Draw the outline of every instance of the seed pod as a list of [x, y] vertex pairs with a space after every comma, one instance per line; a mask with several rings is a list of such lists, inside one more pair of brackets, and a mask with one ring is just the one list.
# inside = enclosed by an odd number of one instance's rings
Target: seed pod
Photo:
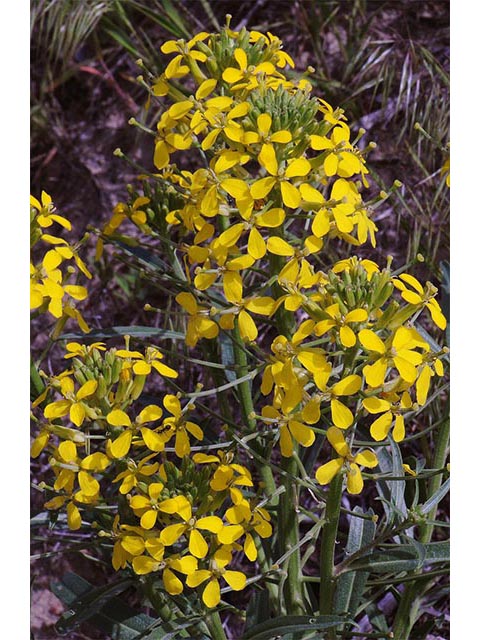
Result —
[[118, 382], [120, 378], [121, 370], [122, 372], [123, 363], [121, 359], [120, 358], [116, 358], [113, 363], [111, 367], [111, 384], [114, 384]]
[[394, 287], [392, 283], [388, 282], [382, 288], [377, 290], [372, 297], [372, 305], [376, 307], [382, 307], [388, 299], [393, 293]]
[[358, 292], [354, 292], [353, 288], [351, 286], [347, 286], [346, 288], [345, 286], [345, 294], [347, 302], [350, 308], [354, 308], [359, 304], [358, 295], [356, 298], [355, 293], [359, 293]]
[[92, 351], [92, 357], [95, 364], [99, 369], [101, 369], [103, 365], [103, 359], [99, 351], [95, 348]]
[[78, 383], [81, 385], [85, 384], [90, 378], [87, 377], [87, 372], [88, 370], [82, 365], [83, 366], [75, 370], [73, 374]]
[[145, 375], [135, 375], [135, 377], [129, 391], [130, 397], [134, 400], [138, 399], [142, 392], [144, 387], [147, 376]]
[[96, 394], [97, 398], [102, 399], [106, 397], [107, 395], [107, 386], [105, 378], [101, 373], [97, 378], [98, 385], [96, 390]]

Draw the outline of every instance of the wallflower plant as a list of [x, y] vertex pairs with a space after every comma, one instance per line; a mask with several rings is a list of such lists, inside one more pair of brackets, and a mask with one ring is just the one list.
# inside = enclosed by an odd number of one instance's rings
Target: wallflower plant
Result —
[[[141, 68], [151, 111], [152, 165], [143, 172], [98, 235], [96, 262], [104, 261], [107, 243], [121, 252], [123, 238], [144, 249], [142, 268], [175, 306], [178, 332], [160, 331], [157, 343], [125, 334], [125, 345], [87, 342], [78, 334], [65, 345], [65, 370], [50, 374], [36, 371], [32, 456], [47, 458], [53, 474], [42, 483], [50, 516], [65, 511], [68, 529], [92, 533], [98, 553], [139, 586], [160, 620], [199, 638], [228, 639], [221, 617], [224, 612], [244, 620], [247, 600], [252, 597], [255, 614], [247, 613], [246, 639], [278, 637], [295, 618], [299, 630], [320, 631], [326, 639], [353, 637], [364, 605], [381, 583], [374, 575], [396, 573], [389, 584], [425, 584], [425, 571], [446, 567], [445, 543], [432, 540], [432, 522], [447, 485], [435, 483], [445, 472], [448, 436], [442, 426], [436, 469], [412, 468], [404, 462], [402, 446], [422, 433], [422, 411], [432, 395], [441, 395], [447, 350], [440, 345], [447, 321], [436, 297], [438, 289], [403, 269], [352, 254], [362, 244], [376, 245], [375, 211], [389, 194], [368, 200], [367, 145], [358, 145], [365, 131], [353, 132], [342, 109], [315, 96], [307, 75], [299, 75], [277, 36], [244, 29], [232, 32], [228, 23], [219, 33], [202, 32], [190, 40], [170, 40], [160, 47], [166, 58], [162, 72]], [[89, 269], [63, 237], [46, 236], [43, 230], [60, 224], [62, 235], [72, 227], [45, 192], [31, 201], [32, 239], [49, 247], [32, 262], [32, 309], [55, 317], [54, 339], [70, 316], [86, 332], [90, 329], [73, 302], [87, 298], [84, 278], [91, 278]], [[399, 612], [385, 636], [405, 640], [416, 620], [404, 612], [422, 597], [421, 588], [398, 590]], [[350, 249], [346, 257], [331, 263], [325, 247], [331, 242]], [[208, 371], [193, 389], [191, 370], [203, 364]], [[349, 522], [348, 540], [336, 544], [341, 519]], [[354, 500], [365, 491], [372, 508], [365, 510]], [[180, 360], [180, 344], [168, 349], [169, 334], [186, 345]], [[416, 486], [407, 507], [405, 485]], [[260, 597], [271, 617], [260, 618]]]

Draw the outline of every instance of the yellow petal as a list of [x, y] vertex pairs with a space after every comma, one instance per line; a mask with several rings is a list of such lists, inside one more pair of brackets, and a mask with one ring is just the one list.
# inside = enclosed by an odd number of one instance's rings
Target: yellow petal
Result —
[[293, 185], [289, 182], [285, 181], [280, 182], [280, 187], [283, 203], [290, 208], [295, 209], [300, 205], [301, 199], [300, 193], [298, 189]]
[[236, 571], [227, 570], [223, 575], [223, 577], [227, 583], [233, 590], [238, 591], [244, 589], [246, 584], [246, 576], [242, 572]]
[[365, 348], [365, 349], [377, 352], [381, 354], [385, 354], [385, 346], [380, 338], [371, 330], [367, 329], [364, 329], [359, 332], [358, 336], [361, 343]]
[[369, 468], [373, 468], [378, 465], [378, 461], [376, 455], [372, 451], [368, 450], [363, 451], [358, 453], [355, 457], [355, 462], [360, 465]]
[[405, 430], [404, 417], [401, 415], [397, 415], [395, 421], [394, 427], [392, 432], [393, 438], [395, 442], [401, 442], [405, 437]]
[[111, 449], [111, 453], [113, 457], [118, 458], [122, 458], [126, 456], [130, 449], [132, 438], [132, 434], [129, 429], [119, 436], [116, 440], [112, 442]]
[[244, 310], [239, 312], [238, 320], [239, 328], [242, 339], [250, 341], [250, 342], [255, 341], [258, 335], [258, 331], [254, 322], [250, 315]]
[[190, 532], [189, 545], [189, 550], [192, 555], [198, 558], [203, 558], [207, 555], [208, 551], [208, 546], [204, 538], [200, 532], [194, 529]]
[[342, 468], [344, 459], [341, 457], [332, 460], [318, 468], [315, 474], [316, 480], [322, 485], [329, 484], [333, 478], [337, 475]]
[[80, 400], [93, 394], [96, 390], [98, 386], [98, 380], [89, 380], [81, 386], [77, 394], [77, 399]]
[[110, 425], [118, 427], [123, 426], [131, 426], [131, 422], [129, 417], [124, 411], [117, 409], [110, 412], [107, 416], [107, 421]]
[[220, 600], [220, 587], [217, 579], [215, 577], [209, 581], [202, 595], [202, 599], [206, 606], [210, 608], [214, 608], [219, 604]]
[[370, 428], [370, 433], [372, 437], [375, 441], [380, 441], [384, 440], [387, 436], [391, 426], [392, 422], [392, 413], [388, 411], [373, 422]]
[[228, 271], [224, 273], [223, 285], [226, 299], [230, 302], [241, 302], [243, 295], [243, 287], [242, 278], [240, 274], [236, 272]]
[[164, 450], [166, 441], [163, 437], [151, 430], [147, 428], [142, 428], [141, 433], [145, 444], [149, 450], [155, 452], [159, 452]]
[[363, 368], [363, 372], [368, 385], [372, 387], [377, 387], [381, 386], [384, 382], [387, 368], [387, 360], [384, 358], [379, 358], [375, 363], [371, 365], [367, 365]]
[[334, 425], [342, 429], [345, 429], [351, 426], [355, 418], [349, 408], [335, 398], [332, 398], [331, 403], [331, 408], [332, 420]]
[[347, 491], [351, 494], [355, 495], [361, 493], [363, 488], [364, 484], [360, 469], [357, 464], [351, 462], [347, 475]]
[[336, 395], [342, 396], [347, 395], [353, 395], [357, 393], [360, 389], [362, 384], [362, 378], [357, 375], [351, 375], [347, 376], [332, 387], [332, 392]]
[[350, 454], [350, 450], [344, 436], [342, 430], [336, 427], [330, 427], [327, 431], [327, 438], [329, 442], [335, 450], [341, 457], [345, 458]]
[[277, 236], [270, 236], [267, 241], [267, 248], [269, 252], [276, 255], [287, 256], [292, 256], [295, 254], [295, 250], [283, 239]]
[[362, 403], [365, 409], [371, 414], [382, 413], [389, 410], [391, 405], [387, 400], [376, 397], [370, 397], [363, 399]]
[[162, 577], [165, 588], [168, 593], [172, 595], [180, 595], [183, 591], [183, 584], [179, 579], [169, 568], [165, 568]]
[[73, 403], [70, 408], [70, 419], [76, 426], [80, 427], [83, 423], [86, 413], [84, 405], [81, 403]]
[[251, 185], [250, 192], [253, 199], [258, 200], [264, 199], [270, 192], [276, 183], [276, 177], [266, 177], [257, 181]]
[[275, 150], [272, 144], [264, 144], [258, 156], [258, 161], [268, 172], [272, 176], [277, 176], [278, 172], [278, 163], [276, 157]]
[[255, 227], [251, 229], [249, 236], [247, 250], [249, 255], [253, 257], [256, 260], [261, 259], [266, 253], [267, 249], [266, 244], [263, 238], [257, 229]]
[[275, 228], [279, 226], [284, 222], [285, 218], [285, 211], [280, 208], [272, 208], [265, 212], [260, 214], [256, 215], [256, 222], [258, 226]]
[[341, 326], [339, 334], [341, 343], [344, 347], [349, 348], [353, 347], [356, 343], [356, 338], [355, 334], [351, 328], [345, 325]]

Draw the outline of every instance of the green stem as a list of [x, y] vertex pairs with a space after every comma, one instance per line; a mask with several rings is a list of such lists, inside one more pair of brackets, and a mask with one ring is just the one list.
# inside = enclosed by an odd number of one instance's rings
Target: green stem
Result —
[[[242, 418], [249, 431], [253, 431], [256, 429], [255, 412], [252, 396], [250, 380], [245, 380], [238, 385], [238, 389], [241, 408]], [[249, 373], [248, 363], [246, 351], [242, 347], [242, 340], [238, 325], [238, 319], [236, 319], [233, 331], [233, 340], [234, 356], [237, 367], [237, 374], [238, 378], [245, 376]], [[269, 495], [274, 494], [276, 486], [272, 470], [268, 464], [260, 464], [260, 473], [265, 486], [265, 490]], [[258, 441], [252, 441], [251, 448], [257, 453], [262, 454]], [[277, 504], [275, 499], [271, 504]]]
[[[285, 492], [280, 496], [279, 515], [280, 538], [282, 555], [294, 549], [289, 558], [285, 568], [287, 572], [285, 600], [288, 615], [299, 615], [305, 612], [303, 593], [301, 560], [299, 544], [299, 520], [296, 508], [298, 502], [297, 487], [287, 479], [285, 483]], [[294, 457], [282, 458], [281, 466], [283, 470], [292, 475], [296, 475], [297, 465]]]
[[207, 615], [205, 619], [206, 623], [211, 634], [212, 640], [227, 640], [223, 627], [223, 625], [218, 611], [214, 611]]
[[45, 384], [39, 374], [32, 357], [31, 356], [30, 369], [31, 391], [31, 397], [33, 401], [40, 396], [43, 392], [45, 388]]
[[[329, 491], [326, 504], [325, 513], [326, 522], [322, 532], [320, 554], [320, 580], [319, 611], [320, 615], [332, 614], [335, 587], [334, 568], [335, 545], [339, 519], [342, 493], [343, 477], [341, 474], [337, 474], [330, 483]], [[330, 638], [334, 639], [336, 637], [335, 630], [331, 630], [327, 632], [326, 638]]]
[[[408, 637], [417, 619], [423, 595], [431, 582], [419, 576], [417, 580], [413, 580], [406, 586], [401, 598], [394, 620], [393, 631], [395, 640], [404, 640]], [[449, 421], [445, 420], [440, 426], [432, 468], [444, 468], [446, 461], [449, 444]], [[419, 541], [424, 544], [430, 543], [435, 525], [431, 522], [420, 526]], [[442, 482], [442, 473], [431, 478], [428, 488], [427, 500], [438, 490]], [[430, 522], [435, 519], [437, 508], [437, 504], [426, 517]]]
[[[449, 420], [445, 420], [440, 426], [436, 443], [436, 448], [432, 468], [435, 469], [441, 469], [445, 468], [449, 445], [449, 441], [450, 425]], [[428, 484], [428, 492], [427, 501], [440, 487], [443, 480], [443, 474], [439, 473], [438, 475], [432, 476]], [[425, 544], [430, 542], [433, 534], [434, 527], [433, 522], [429, 524], [421, 525], [420, 530], [420, 542]], [[438, 505], [435, 505], [431, 511], [426, 516], [427, 520], [435, 521]]]

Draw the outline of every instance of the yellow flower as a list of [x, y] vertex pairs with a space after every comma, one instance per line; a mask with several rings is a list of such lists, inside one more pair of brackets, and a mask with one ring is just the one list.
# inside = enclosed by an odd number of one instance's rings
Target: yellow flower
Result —
[[127, 459], [127, 469], [116, 476], [112, 482], [122, 482], [119, 488], [119, 492], [124, 495], [129, 493], [132, 489], [138, 485], [139, 478], [145, 481], [144, 478], [153, 475], [158, 470], [159, 464], [157, 461], [152, 464], [147, 464], [150, 460], [156, 456], [156, 451], [138, 461], [138, 463], [132, 459]]
[[127, 413], [119, 409], [114, 409], [108, 413], [106, 417], [108, 424], [116, 428], [127, 427], [123, 431], [111, 444], [110, 450], [111, 454], [114, 458], [124, 458], [129, 452], [132, 444], [132, 440], [135, 433], [140, 430], [144, 442], [148, 449], [155, 452], [163, 451], [165, 444], [165, 439], [158, 434], [143, 425], [149, 422], [160, 420], [163, 412], [159, 406], [153, 404], [143, 408], [133, 424]]
[[[243, 135], [243, 131], [241, 127], [235, 120], [238, 118], [242, 118], [248, 113], [250, 106], [248, 102], [241, 102], [233, 107], [229, 112], [225, 114], [220, 111], [213, 117], [209, 123], [211, 130], [202, 141], [201, 146], [203, 150], [207, 150], [211, 148], [218, 138], [219, 134], [223, 132], [228, 139], [234, 142], [242, 142]], [[208, 111], [205, 115], [206, 118]]]
[[276, 73], [275, 66], [270, 62], [263, 62], [255, 66], [248, 64], [248, 59], [245, 50], [237, 47], [234, 52], [234, 58], [238, 65], [238, 68], [228, 67], [222, 72], [222, 79], [229, 84], [233, 85], [230, 90], [235, 91], [245, 88], [252, 90], [258, 86], [257, 74], [265, 74], [267, 77]]
[[[393, 281], [394, 286], [401, 291], [401, 295], [404, 300], [410, 304], [417, 305], [423, 305], [429, 310], [432, 320], [440, 329], [444, 330], [447, 324], [447, 320], [442, 312], [439, 304], [434, 297], [438, 290], [428, 282], [425, 289], [416, 278], [409, 274], [405, 273], [400, 275], [398, 279], [396, 277]], [[407, 283], [411, 288], [406, 287]]]
[[422, 355], [413, 349], [420, 347], [428, 352], [429, 346], [413, 328], [399, 327], [391, 337], [384, 343], [375, 332], [369, 329], [362, 329], [358, 335], [359, 340], [362, 345], [369, 353], [370, 359], [374, 359], [374, 363], [365, 365], [363, 371], [367, 384], [373, 387], [378, 387], [384, 384], [388, 366], [394, 366], [403, 380], [412, 385], [417, 377], [417, 366], [422, 363]]
[[256, 325], [249, 312], [251, 312], [266, 316], [272, 315], [276, 307], [276, 301], [267, 296], [254, 296], [243, 300], [237, 303], [231, 312], [222, 312], [220, 323], [221, 328], [227, 330], [233, 330], [235, 323], [235, 318], [238, 317], [238, 325], [241, 337], [244, 341], [249, 342], [255, 341], [258, 335], [258, 330]]
[[201, 42], [208, 38], [210, 34], [206, 32], [200, 32], [187, 42], [183, 40], [170, 40], [165, 42], [160, 48], [163, 53], [168, 54], [174, 53], [177, 54], [170, 62], [165, 71], [166, 78], [177, 78], [187, 74], [190, 67], [185, 67], [186, 70], [179, 75], [179, 65], [183, 60], [189, 63], [196, 62], [205, 62], [207, 58], [206, 54], [194, 48], [197, 42]]
[[224, 569], [227, 564], [225, 560], [221, 561], [219, 557], [217, 560], [212, 560], [210, 564], [211, 568], [198, 570], [188, 576], [186, 582], [187, 585], [194, 588], [207, 581], [208, 582], [202, 593], [202, 599], [206, 606], [210, 608], [216, 607], [220, 601], [220, 587], [219, 580], [222, 579], [235, 591], [239, 591], [244, 589], [246, 585], [246, 576], [242, 572]]
[[344, 378], [330, 387], [327, 387], [325, 377], [321, 378], [317, 377], [315, 380], [317, 386], [321, 391], [320, 398], [323, 400], [329, 400], [331, 405], [331, 412], [332, 420], [335, 426], [341, 429], [346, 429], [352, 425], [354, 421], [354, 416], [350, 409], [339, 400], [338, 397], [347, 396], [354, 396], [360, 389], [362, 385], [362, 378], [358, 375], [349, 375]]
[[311, 135], [311, 147], [315, 150], [324, 150], [328, 151], [324, 161], [324, 168], [326, 176], [332, 176], [337, 174], [341, 177], [350, 177], [362, 170], [362, 160], [356, 155], [352, 146], [349, 141], [350, 135], [350, 129], [344, 122], [334, 127], [331, 133], [331, 139], [325, 136]]
[[345, 467], [347, 472], [347, 491], [351, 494], [359, 494], [363, 488], [363, 480], [360, 467], [374, 468], [379, 463], [376, 456], [371, 450], [364, 450], [353, 456], [349, 447], [341, 430], [335, 427], [330, 427], [327, 431], [327, 439], [339, 456], [318, 468], [315, 474], [317, 481], [322, 485], [329, 484], [334, 477]]
[[101, 342], [95, 342], [88, 345], [83, 345], [79, 343], [75, 342], [71, 342], [66, 344], [66, 349], [68, 353], [63, 358], [68, 359], [76, 357], [81, 359], [85, 359], [89, 355], [91, 355], [94, 350], [104, 351], [106, 350], [105, 343]]
[[56, 222], [66, 229], [70, 231], [72, 227], [70, 222], [65, 218], [55, 213], [56, 210], [52, 200], [51, 196], [44, 191], [42, 191], [41, 198], [41, 204], [34, 196], [30, 195], [30, 205], [39, 212], [36, 217], [36, 221], [40, 227], [44, 228], [49, 227], [55, 222]]
[[177, 378], [179, 373], [159, 361], [163, 359], [163, 355], [157, 348], [148, 346], [144, 355], [137, 351], [123, 350], [117, 350], [116, 355], [121, 358], [134, 360], [133, 367], [134, 373], [138, 375], [149, 375], [153, 367], [160, 375], [170, 378]]
[[257, 131], [249, 131], [244, 133], [243, 142], [245, 145], [262, 144], [262, 150], [264, 144], [278, 143], [285, 144], [291, 142], [292, 136], [290, 132], [286, 130], [279, 130], [271, 133], [272, 121], [272, 117], [267, 113], [263, 113], [258, 116], [256, 121], [257, 127]]
[[203, 440], [203, 431], [197, 424], [186, 419], [179, 400], [176, 396], [169, 394], [164, 397], [163, 403], [164, 407], [173, 415], [164, 419], [162, 426], [167, 441], [175, 434], [175, 451], [178, 457], [183, 457], [190, 454], [190, 446], [189, 433], [199, 441]]
[[161, 542], [166, 546], [170, 546], [176, 543], [181, 536], [186, 534], [189, 540], [188, 547], [191, 554], [197, 558], [204, 558], [208, 552], [208, 545], [200, 530], [205, 530], [216, 534], [223, 528], [223, 522], [218, 516], [206, 516], [198, 519], [192, 515], [192, 507], [186, 496], [179, 496], [171, 499], [172, 505], [172, 511], [171, 513], [179, 517], [181, 522], [169, 525], [162, 530], [160, 536]]
[[293, 454], [295, 441], [306, 447], [310, 447], [315, 441], [315, 432], [306, 425], [317, 424], [320, 417], [320, 412], [319, 403], [311, 400], [305, 406], [301, 411], [297, 411], [284, 415], [273, 406], [267, 405], [262, 408], [262, 416], [265, 422], [270, 423], [275, 423], [279, 426], [280, 438], [280, 447], [282, 456], [290, 458]]
[[280, 168], [277, 159], [275, 149], [271, 143], [264, 144], [258, 157], [258, 162], [271, 176], [262, 178], [252, 184], [251, 189], [251, 195], [256, 200], [265, 198], [277, 184], [280, 188], [281, 195], [283, 203], [288, 207], [294, 209], [299, 206], [302, 198], [299, 189], [290, 182], [290, 179], [307, 176], [311, 169], [311, 163], [305, 158], [295, 158], [287, 161], [285, 168]]
[[198, 561], [195, 557], [188, 555], [182, 557], [178, 554], [165, 558], [157, 552], [154, 557], [140, 555], [133, 558], [132, 565], [135, 572], [139, 575], [144, 575], [153, 572], [162, 572], [162, 581], [167, 592], [171, 595], [180, 595], [183, 591], [183, 584], [180, 579], [176, 576], [176, 572], [188, 576], [194, 573], [197, 569], [198, 565]]
[[210, 318], [210, 311], [207, 307], [199, 306], [193, 294], [186, 292], [181, 292], [175, 298], [178, 303], [186, 310], [189, 315], [185, 340], [186, 346], [195, 347], [200, 338], [213, 339], [217, 337], [219, 332], [219, 328], [216, 322]]
[[408, 391], [404, 391], [400, 397], [396, 392], [384, 393], [380, 397], [372, 396], [365, 398], [362, 402], [365, 409], [371, 414], [382, 414], [370, 425], [370, 434], [375, 441], [381, 441], [387, 437], [393, 422], [394, 426], [392, 434], [395, 442], [399, 442], [403, 440], [405, 436], [405, 428], [403, 416], [401, 412], [412, 408], [412, 401]]
[[219, 274], [223, 277], [223, 288], [226, 300], [232, 303], [240, 303], [243, 297], [243, 282], [241, 274], [239, 272], [251, 266], [255, 260], [249, 255], [242, 255], [228, 260], [222, 250], [222, 245], [217, 245], [214, 250], [219, 266], [217, 269], [204, 268], [198, 270], [194, 280], [195, 287], [202, 291], [208, 289], [216, 280]]
[[[69, 377], [65, 377], [60, 380], [60, 391], [65, 399], [53, 402], [47, 405], [44, 410], [44, 416], [48, 419], [54, 419], [63, 417], [69, 414], [70, 419], [78, 428], [82, 425], [89, 410], [88, 404], [83, 401], [93, 395], [97, 389], [99, 383], [95, 380], [90, 380], [85, 383], [75, 393], [74, 383], [73, 379]], [[95, 417], [95, 415], [89, 417]]]
[[175, 505], [172, 499], [169, 498], [162, 500], [162, 494], [164, 486], [162, 482], [154, 482], [148, 485], [148, 497], [143, 495], [137, 495], [130, 497], [129, 504], [137, 517], [140, 517], [140, 524], [143, 529], [150, 530], [155, 526], [157, 519], [162, 513], [170, 514], [174, 513]]
[[332, 329], [336, 329], [336, 333], [338, 332], [341, 344], [347, 348], [353, 347], [357, 341], [356, 334], [349, 325], [351, 324], [364, 323], [368, 318], [368, 312], [364, 309], [355, 309], [343, 315], [340, 311], [338, 302], [323, 310], [331, 317], [328, 319], [319, 321], [315, 326], [314, 330], [316, 335], [320, 337]]
[[332, 366], [327, 362], [324, 351], [317, 347], [310, 347], [301, 343], [311, 334], [315, 323], [313, 320], [305, 320], [299, 327], [289, 342], [285, 336], [278, 336], [274, 340], [271, 347], [274, 356], [265, 369], [262, 381], [261, 390], [264, 395], [268, 395], [271, 391], [274, 384], [284, 392], [281, 405], [281, 410], [285, 415], [291, 412], [303, 398], [303, 392], [305, 384], [308, 380], [309, 376], [298, 367], [296, 360], [313, 376], [318, 386], [324, 380], [328, 380]]
[[220, 542], [225, 545], [231, 544], [237, 541], [245, 534], [243, 550], [248, 559], [253, 562], [257, 559], [258, 554], [252, 534], [254, 532], [262, 538], [267, 538], [271, 536], [273, 532], [270, 522], [271, 518], [269, 513], [264, 509], [260, 507], [256, 507], [252, 510], [248, 501], [243, 499], [226, 510], [225, 517], [230, 524], [225, 526], [217, 535]]

